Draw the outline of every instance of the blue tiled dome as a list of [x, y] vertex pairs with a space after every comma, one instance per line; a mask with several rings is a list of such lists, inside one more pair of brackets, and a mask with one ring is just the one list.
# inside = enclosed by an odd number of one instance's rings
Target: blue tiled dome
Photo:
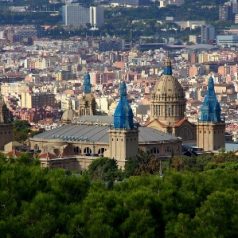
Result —
[[86, 94], [91, 93], [91, 89], [92, 85], [91, 87], [90, 77], [89, 73], [86, 73], [84, 76], [83, 88], [83, 92]]
[[121, 82], [120, 85], [120, 99], [118, 104], [114, 113], [114, 128], [117, 129], [132, 129], [134, 128], [133, 117], [133, 113], [129, 103], [127, 99], [127, 90], [125, 82]]
[[200, 110], [200, 116], [199, 121], [206, 122], [221, 122], [221, 110], [220, 105], [217, 99], [214, 88], [214, 82], [212, 77], [210, 77], [208, 81], [208, 88], [206, 93], [205, 98]]

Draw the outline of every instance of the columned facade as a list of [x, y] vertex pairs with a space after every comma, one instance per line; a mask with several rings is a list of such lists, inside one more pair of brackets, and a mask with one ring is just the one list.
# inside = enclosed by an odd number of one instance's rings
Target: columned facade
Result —
[[151, 119], [147, 126], [153, 128], [157, 129], [164, 132], [172, 134], [183, 139], [183, 141], [195, 141], [196, 135], [195, 129], [195, 125], [191, 124], [185, 117], [186, 105], [186, 101], [184, 91], [182, 87], [176, 78], [172, 74], [172, 68], [171, 61], [168, 57], [165, 61], [165, 65], [164, 69], [163, 74], [158, 80], [152, 93], [150, 109], [150, 113]]

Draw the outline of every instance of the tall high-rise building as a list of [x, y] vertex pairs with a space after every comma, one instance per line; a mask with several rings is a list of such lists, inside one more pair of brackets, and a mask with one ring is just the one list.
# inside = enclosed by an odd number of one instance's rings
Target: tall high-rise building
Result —
[[232, 20], [232, 9], [231, 4], [224, 4], [224, 5], [219, 7], [219, 20], [222, 21]]
[[92, 27], [101, 27], [104, 23], [104, 8], [100, 6], [91, 6], [89, 10], [90, 14], [90, 23]]
[[208, 44], [214, 42], [215, 38], [216, 38], [215, 34], [215, 30], [214, 26], [210, 25], [204, 25], [202, 26], [201, 27], [201, 43]]
[[81, 5], [77, 4], [69, 4], [64, 6], [63, 6], [62, 10], [63, 22], [65, 26], [79, 27], [83, 27], [87, 25], [86, 24], [90, 22], [89, 15], [89, 8], [82, 7]]
[[235, 14], [237, 14], [238, 12], [238, 0], [231, 0], [232, 13]]

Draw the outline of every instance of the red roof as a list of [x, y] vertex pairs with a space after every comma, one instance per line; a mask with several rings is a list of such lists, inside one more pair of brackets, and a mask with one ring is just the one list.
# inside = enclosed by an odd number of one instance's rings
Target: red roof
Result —
[[39, 159], [53, 159], [57, 157], [56, 155], [48, 152], [46, 153], [42, 153], [39, 155]]

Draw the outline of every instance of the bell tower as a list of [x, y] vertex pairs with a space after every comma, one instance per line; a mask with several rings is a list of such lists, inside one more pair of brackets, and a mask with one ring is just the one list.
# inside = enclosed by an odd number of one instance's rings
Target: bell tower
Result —
[[90, 77], [89, 73], [87, 73], [84, 75], [83, 90], [83, 95], [80, 99], [79, 112], [79, 116], [91, 115], [95, 115], [96, 113], [96, 102], [94, 96], [92, 92], [92, 86], [90, 81]]
[[129, 103], [127, 99], [127, 91], [125, 82], [120, 82], [120, 99], [114, 113], [114, 123], [113, 128], [110, 129], [109, 134], [109, 142], [110, 158], [114, 158], [118, 163], [118, 167], [124, 168], [127, 159], [134, 159], [138, 152], [138, 128], [134, 126], [133, 117], [133, 113]]
[[220, 105], [217, 99], [214, 88], [214, 82], [212, 77], [211, 76], [208, 80], [208, 87], [207, 92], [205, 96], [204, 101], [200, 109], [200, 114], [197, 125], [197, 146], [204, 149], [204, 151], [212, 151], [220, 149], [225, 147], [225, 123], [221, 118], [221, 110]]

